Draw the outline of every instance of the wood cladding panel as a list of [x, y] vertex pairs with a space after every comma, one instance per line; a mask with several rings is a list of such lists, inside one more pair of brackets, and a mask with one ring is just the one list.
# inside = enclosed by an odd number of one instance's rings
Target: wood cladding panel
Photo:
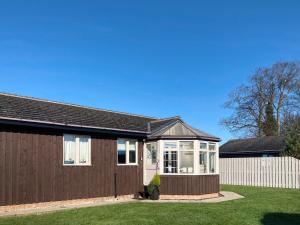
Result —
[[143, 164], [141, 159], [143, 152], [143, 143], [139, 141], [138, 150], [138, 166], [117, 166], [116, 159], [117, 148], [116, 141], [117, 137], [110, 136], [102, 134], [76, 133], [74, 134], [85, 134], [91, 136], [91, 154], [92, 166], [63, 166], [63, 131], [55, 130], [36, 129], [31, 128], [3, 126], [1, 124], [0, 129], [0, 205], [9, 205], [31, 203], [86, 198], [113, 196], [115, 195], [115, 175], [116, 173], [117, 195], [132, 194], [136, 194], [143, 189]]
[[162, 195], [201, 195], [214, 193], [218, 193], [219, 191], [219, 175], [165, 175], [161, 175], [161, 184], [160, 191]]

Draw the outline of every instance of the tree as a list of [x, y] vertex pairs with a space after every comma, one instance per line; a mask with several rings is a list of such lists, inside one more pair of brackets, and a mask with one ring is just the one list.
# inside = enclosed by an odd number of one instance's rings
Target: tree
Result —
[[273, 103], [270, 101], [269, 101], [266, 107], [265, 114], [265, 121], [263, 125], [263, 131], [266, 136], [276, 136], [277, 134], [277, 123], [275, 117], [274, 118]]
[[275, 135], [281, 135], [282, 123], [286, 112], [293, 114], [299, 112], [300, 108], [300, 66], [299, 62], [284, 62], [275, 64], [269, 68], [260, 68], [251, 76], [248, 84], [239, 87], [229, 94], [229, 100], [224, 104], [225, 108], [230, 109], [233, 113], [228, 117], [223, 119], [220, 123], [224, 126], [231, 132], [236, 133], [241, 133], [245, 136], [258, 136], [269, 135], [269, 128], [266, 132], [266, 124], [273, 123], [273, 118], [275, 118], [276, 126], [272, 125], [272, 129], [276, 129], [276, 133], [270, 132]]
[[235, 112], [229, 117], [222, 120], [221, 123], [226, 127], [233, 133], [240, 133], [244, 132], [243, 135], [250, 136], [256, 135], [257, 136], [262, 136], [263, 113], [264, 107], [263, 109], [263, 104], [260, 100], [256, 95], [252, 87], [244, 86], [240, 86], [238, 89], [230, 93], [229, 100], [225, 103], [225, 107]]
[[277, 132], [278, 136], [280, 134], [282, 114], [284, 110], [292, 113], [297, 111], [299, 108], [300, 99], [296, 97], [299, 91], [300, 83], [300, 69], [299, 62], [284, 62], [282, 63], [278, 63], [273, 65], [270, 71], [269, 78], [270, 82], [274, 83], [275, 87], [274, 98], [274, 109], [276, 113], [277, 128], [278, 128]]
[[285, 138], [285, 145], [286, 145], [285, 149], [284, 154], [290, 156], [300, 159], [300, 118], [297, 123], [295, 123], [289, 127], [286, 133]]
[[300, 114], [292, 114], [288, 112], [286, 112], [285, 111], [284, 116], [282, 120], [282, 123], [281, 136], [285, 136], [288, 131], [289, 131], [292, 126], [298, 123], [300, 123]]

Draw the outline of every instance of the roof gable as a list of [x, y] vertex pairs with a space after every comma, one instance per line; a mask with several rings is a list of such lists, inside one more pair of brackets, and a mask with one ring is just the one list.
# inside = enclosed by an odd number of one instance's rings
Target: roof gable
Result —
[[[160, 125], [156, 126], [154, 130], [151, 129], [151, 134], [147, 136], [151, 139], [160, 138], [189, 138], [206, 139], [216, 141], [220, 141], [220, 139], [214, 136], [204, 132], [192, 127], [186, 123], [179, 117], [175, 117], [164, 121], [160, 121]], [[156, 124], [157, 122], [158, 121], [155, 121], [151, 122], [151, 128], [152, 128], [152, 124]]]
[[170, 127], [160, 135], [175, 136], [197, 136], [197, 134], [185, 126], [184, 125], [184, 124], [178, 121], [175, 124]]

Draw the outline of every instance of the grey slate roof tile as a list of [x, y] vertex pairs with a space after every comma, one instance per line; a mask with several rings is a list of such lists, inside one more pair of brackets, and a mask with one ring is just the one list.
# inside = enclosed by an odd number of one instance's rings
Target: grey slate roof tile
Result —
[[154, 118], [134, 115], [103, 110], [84, 107], [67, 104], [58, 103], [23, 97], [3, 94], [0, 94], [0, 117], [7, 118], [13, 118], [18, 119], [40, 121], [70, 125], [86, 126], [103, 128], [122, 129], [126, 130], [144, 132], [146, 133], [148, 128], [147, 123], [156, 119]]
[[239, 139], [231, 140], [224, 144], [219, 149], [220, 153], [229, 153], [248, 152], [253, 152], [274, 151], [282, 151], [284, 148], [284, 137], [270, 136], [266, 136], [264, 137], [253, 138]]

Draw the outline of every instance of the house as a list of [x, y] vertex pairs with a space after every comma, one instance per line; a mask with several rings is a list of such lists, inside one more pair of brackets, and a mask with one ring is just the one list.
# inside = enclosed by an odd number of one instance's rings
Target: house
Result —
[[144, 185], [148, 184], [157, 171], [161, 177], [161, 199], [168, 199], [180, 198], [185, 199], [198, 199], [218, 196], [219, 189], [218, 146], [219, 138], [192, 127], [186, 123], [179, 117], [175, 117], [162, 119], [87, 107], [1, 93], [0, 99], [0, 205], [8, 205], [67, 200], [72, 199], [130, 197], [144, 190]]
[[247, 157], [266, 157], [279, 156], [282, 152], [284, 149], [285, 144], [284, 143], [284, 139], [283, 137], [273, 136], [266, 136], [262, 137], [231, 140], [220, 146], [220, 158], [224, 158]]

